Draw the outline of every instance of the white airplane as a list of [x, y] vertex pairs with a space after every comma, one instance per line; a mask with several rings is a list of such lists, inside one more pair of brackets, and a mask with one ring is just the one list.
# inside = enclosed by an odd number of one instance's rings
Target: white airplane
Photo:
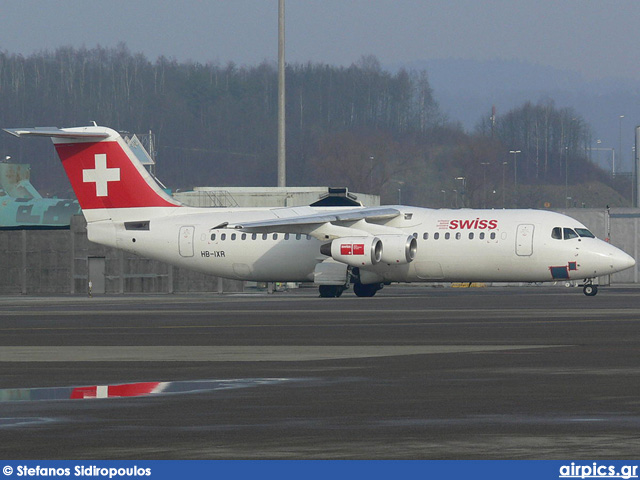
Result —
[[356, 295], [370, 298], [385, 284], [396, 282], [541, 282], [582, 280], [585, 295], [590, 296], [597, 294], [596, 277], [612, 274], [634, 266], [636, 261], [621, 250], [595, 237], [584, 225], [569, 217], [549, 211], [519, 210], [431, 209], [398, 205], [375, 207], [198, 208], [186, 206], [172, 198], [161, 189], [118, 133], [106, 127], [90, 126], [71, 128], [29, 128], [4, 130], [17, 137], [30, 136], [51, 137], [86, 218], [89, 240], [178, 266], [232, 279], [258, 281], [316, 282], [322, 297], [337, 297], [352, 284]]

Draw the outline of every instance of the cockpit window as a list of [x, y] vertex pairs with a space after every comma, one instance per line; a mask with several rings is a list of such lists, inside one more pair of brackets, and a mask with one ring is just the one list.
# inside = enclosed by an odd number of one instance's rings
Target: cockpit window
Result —
[[575, 228], [576, 231], [580, 237], [593, 238], [595, 238], [594, 234], [587, 229], [585, 228]]
[[552, 230], [552, 231], [551, 235], [553, 239], [562, 239], [562, 228], [560, 227], [554, 227]]
[[563, 228], [564, 238], [565, 240], [569, 239], [578, 238], [578, 235], [573, 229], [564, 227], [566, 228]]

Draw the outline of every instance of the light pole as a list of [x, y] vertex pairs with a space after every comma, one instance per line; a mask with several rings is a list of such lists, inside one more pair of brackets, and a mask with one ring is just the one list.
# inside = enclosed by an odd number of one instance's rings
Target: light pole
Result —
[[506, 204], [505, 201], [505, 169], [508, 162], [504, 161], [503, 163], [502, 161], [502, 195], [503, 209], [504, 209]]
[[514, 201], [517, 207], [517, 154], [521, 153], [521, 150], [512, 150], [508, 152], [514, 155], [514, 197], [515, 195]]
[[398, 185], [398, 205], [402, 205], [402, 187], [404, 183], [404, 181], [397, 181]]
[[[619, 165], [623, 165], [623, 159], [622, 140], [622, 120], [625, 116], [620, 114], [619, 119]], [[615, 171], [614, 174], [615, 176]]]
[[486, 208], [486, 167], [491, 164], [488, 162], [480, 162], [483, 167], [483, 208]]
[[565, 198], [566, 196], [565, 204], [565, 208], [568, 208], [568, 202], [570, 198], [568, 195], [568, 146], [565, 146], [565, 154], [566, 152], [565, 159]]
[[519, 150], [512, 150], [508, 152], [511, 154], [513, 154], [514, 158], [514, 185], [517, 189], [517, 154], [521, 153], [521, 151]]
[[462, 207], [466, 206], [465, 205], [465, 201], [466, 183], [466, 177], [462, 176], [458, 176], [460, 177], [455, 177], [455, 180], [458, 180], [462, 182], [462, 187], [460, 192], [462, 203]]
[[285, 7], [284, 0], [279, 0], [278, 5], [278, 134], [277, 187], [286, 187], [286, 124], [285, 117], [286, 113], [285, 104]]
[[397, 180], [392, 178], [391, 180], [390, 178], [390, 182], [397, 184], [397, 191], [398, 195], [397, 197], [398, 205], [402, 205], [402, 188], [405, 182], [401, 180]]

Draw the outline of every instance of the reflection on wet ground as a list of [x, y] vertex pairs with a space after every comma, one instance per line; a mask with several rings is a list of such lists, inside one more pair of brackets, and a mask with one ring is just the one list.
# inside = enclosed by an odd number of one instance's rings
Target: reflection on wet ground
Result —
[[161, 395], [182, 394], [221, 390], [235, 389], [278, 384], [293, 381], [295, 379], [279, 378], [243, 378], [239, 379], [226, 379], [164, 382], [142, 382], [122, 384], [83, 386], [35, 388], [0, 389], [0, 402], [35, 401], [94, 399], [136, 397], [152, 395]]

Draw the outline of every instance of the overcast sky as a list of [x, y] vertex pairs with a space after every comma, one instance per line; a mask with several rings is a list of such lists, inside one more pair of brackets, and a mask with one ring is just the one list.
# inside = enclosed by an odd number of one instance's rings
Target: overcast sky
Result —
[[[485, 59], [512, 59], [581, 72], [588, 80], [612, 76], [640, 79], [640, 1], [633, 0], [356, 0], [288, 0], [286, 6], [287, 61], [292, 62], [321, 62], [348, 66], [362, 55], [375, 54], [384, 65], [440, 58]], [[254, 65], [265, 60], [275, 62], [277, 57], [277, 0], [57, 0], [20, 0], [0, 3], [0, 50], [26, 55], [61, 46], [112, 47], [124, 41], [133, 53], [143, 52], [151, 61], [162, 55], [181, 61], [187, 60]]]

